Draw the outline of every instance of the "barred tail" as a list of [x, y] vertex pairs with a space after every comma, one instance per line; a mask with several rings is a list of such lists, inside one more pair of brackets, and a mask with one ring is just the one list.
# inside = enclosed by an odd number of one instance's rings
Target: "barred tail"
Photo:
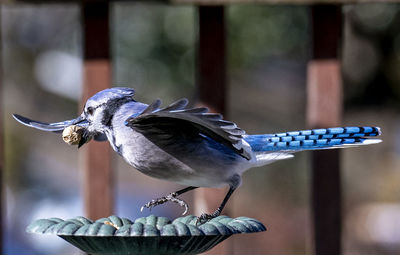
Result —
[[243, 138], [247, 141], [255, 153], [272, 152], [280, 151], [289, 152], [294, 152], [304, 150], [308, 150], [325, 149], [346, 147], [362, 145], [373, 144], [381, 142], [381, 139], [373, 139], [381, 134], [380, 127], [336, 127], [338, 128], [316, 129], [273, 134], [255, 135], [248, 135]]

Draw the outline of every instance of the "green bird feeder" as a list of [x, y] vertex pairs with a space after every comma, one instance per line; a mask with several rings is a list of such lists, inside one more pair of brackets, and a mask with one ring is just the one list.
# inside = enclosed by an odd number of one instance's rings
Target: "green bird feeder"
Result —
[[240, 234], [266, 231], [265, 226], [257, 220], [246, 217], [240, 217], [233, 219], [227, 216], [220, 216], [213, 219], [206, 223], [200, 225], [196, 225], [197, 217], [192, 215], [178, 218], [172, 221], [165, 217], [159, 217], [152, 215], [151, 216], [139, 218], [133, 221], [115, 216], [100, 219], [94, 222], [84, 217], [78, 217], [67, 220], [63, 220], [58, 218], [40, 219], [33, 222], [27, 228], [28, 233], [48, 234], [57, 235], [83, 251], [95, 255], [125, 255], [129, 254], [142, 255], [170, 255], [199, 254], [207, 251], [234, 234]]

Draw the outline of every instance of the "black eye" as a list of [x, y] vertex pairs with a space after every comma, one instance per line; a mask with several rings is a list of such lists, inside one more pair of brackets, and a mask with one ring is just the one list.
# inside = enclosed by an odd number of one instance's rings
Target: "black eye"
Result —
[[87, 112], [89, 115], [93, 115], [94, 111], [94, 108], [93, 107], [89, 107], [87, 108]]

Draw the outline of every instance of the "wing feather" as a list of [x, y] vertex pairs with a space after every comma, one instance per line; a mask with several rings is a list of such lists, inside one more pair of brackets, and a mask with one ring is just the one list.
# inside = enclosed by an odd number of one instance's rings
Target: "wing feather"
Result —
[[160, 108], [161, 100], [156, 100], [145, 109], [142, 113], [137, 116], [131, 116], [126, 121], [126, 125], [146, 135], [174, 132], [180, 132], [187, 135], [196, 135], [203, 134], [227, 146], [243, 157], [249, 159], [251, 158], [251, 153], [243, 146], [242, 141], [245, 131], [237, 127], [235, 123], [225, 120], [221, 114], [215, 113], [209, 113], [207, 108], [203, 107], [195, 108], [186, 108], [188, 101], [187, 99], [181, 99], [163, 108]]

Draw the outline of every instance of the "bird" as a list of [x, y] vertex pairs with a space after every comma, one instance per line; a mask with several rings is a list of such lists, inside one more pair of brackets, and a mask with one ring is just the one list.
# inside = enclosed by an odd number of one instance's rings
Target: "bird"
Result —
[[279, 160], [292, 158], [297, 151], [343, 148], [380, 143], [381, 139], [376, 139], [381, 133], [380, 127], [368, 126], [336, 127], [332, 128], [315, 129], [268, 134], [249, 135], [232, 121], [224, 120], [221, 114], [209, 112], [207, 107], [188, 107], [188, 100], [184, 98], [162, 107], [159, 98], [148, 104], [139, 102], [134, 99], [135, 92], [133, 88], [119, 87], [113, 87], [98, 92], [86, 101], [82, 114], [74, 119], [53, 123], [46, 123], [30, 119], [14, 113], [13, 118], [24, 125], [44, 131], [61, 132], [69, 126], [76, 125], [83, 129], [82, 136], [77, 147], [79, 148], [91, 140], [102, 141], [108, 141], [114, 151], [122, 157], [127, 163], [146, 175], [167, 181], [178, 183], [187, 187], [159, 198], [151, 200], [140, 209], [149, 208], [171, 201], [177, 203], [185, 209], [183, 215], [188, 211], [188, 204], [178, 197], [182, 194], [200, 187], [223, 187], [229, 186], [229, 190], [218, 208], [213, 213], [203, 213], [198, 217], [197, 222], [202, 224], [220, 215], [233, 192], [240, 186], [242, 179], [242, 174], [250, 168], [263, 166]]

